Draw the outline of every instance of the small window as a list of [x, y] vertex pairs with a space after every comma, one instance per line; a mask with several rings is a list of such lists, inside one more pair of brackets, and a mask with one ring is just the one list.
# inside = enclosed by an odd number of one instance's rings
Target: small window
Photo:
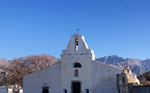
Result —
[[74, 76], [76, 77], [80, 76], [79, 75], [77, 68], [74, 72]]
[[76, 38], [75, 41], [75, 50], [78, 50], [78, 38]]
[[89, 89], [85, 89], [85, 93], [89, 93]]
[[75, 63], [74, 66], [74, 68], [81, 68], [81, 64], [79, 63]]
[[63, 89], [63, 93], [67, 93], [67, 89]]
[[42, 93], [49, 93], [49, 87], [43, 87]]

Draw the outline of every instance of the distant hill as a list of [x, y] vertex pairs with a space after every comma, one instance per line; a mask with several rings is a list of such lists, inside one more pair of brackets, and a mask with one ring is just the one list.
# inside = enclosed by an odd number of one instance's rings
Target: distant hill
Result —
[[0, 72], [4, 70], [3, 65], [8, 65], [8, 60], [3, 58], [0, 58]]
[[8, 60], [8, 61], [4, 59], [0, 59], [0, 67], [2, 70], [2, 72], [0, 72], [0, 86], [11, 85], [18, 84], [23, 85], [23, 76], [25, 76], [34, 72], [36, 72], [40, 70], [51, 66], [56, 62], [58, 61], [57, 58], [54, 57], [50, 55], [46, 54], [42, 54], [40, 55], [33, 55], [24, 57], [16, 58], [12, 60]]
[[[118, 68], [123, 69], [124, 67], [124, 63], [128, 63], [129, 67], [131, 68], [132, 72], [137, 73], [135, 74], [139, 75], [145, 72], [150, 71], [150, 59], [143, 60], [131, 58], [126, 58], [120, 57], [116, 55], [111, 55], [113, 56], [107, 56], [99, 58], [96, 59], [96, 60], [106, 64], [110, 65], [114, 67], [120, 67]], [[0, 58], [0, 70], [2, 70], [2, 65], [6, 65], [8, 64], [8, 60], [3, 58]], [[21, 58], [18, 59], [23, 60], [25, 57]]]
[[106, 56], [101, 58], [97, 58], [96, 60], [104, 63], [110, 65], [116, 66], [122, 69], [123, 69], [124, 65], [124, 63], [127, 63], [131, 69], [132, 71], [133, 72], [137, 74], [138, 75], [139, 75], [145, 72], [150, 71], [150, 59], [144, 60], [129, 58], [123, 58], [116, 55], [111, 55], [113, 56]]

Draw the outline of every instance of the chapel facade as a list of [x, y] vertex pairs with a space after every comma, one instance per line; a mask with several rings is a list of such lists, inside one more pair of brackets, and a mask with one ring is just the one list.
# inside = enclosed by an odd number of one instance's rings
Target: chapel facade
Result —
[[95, 61], [95, 55], [92, 49], [90, 49], [85, 41], [84, 36], [83, 36], [79, 34], [75, 34], [73, 35], [72, 35], [70, 40], [66, 49], [62, 50], [61, 57], [61, 61], [54, 64], [50, 67], [41, 70], [37, 72], [35, 72], [24, 77], [24, 82], [23, 87], [24, 93], [117, 93], [117, 79], [116, 75], [121, 73], [123, 71], [119, 69], [105, 64], [97, 61]]

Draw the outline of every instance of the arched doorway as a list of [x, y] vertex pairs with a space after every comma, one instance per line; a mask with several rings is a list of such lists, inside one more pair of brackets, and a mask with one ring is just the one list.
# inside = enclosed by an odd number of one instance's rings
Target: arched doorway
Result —
[[73, 81], [72, 84], [72, 93], [81, 93], [81, 83], [78, 81]]

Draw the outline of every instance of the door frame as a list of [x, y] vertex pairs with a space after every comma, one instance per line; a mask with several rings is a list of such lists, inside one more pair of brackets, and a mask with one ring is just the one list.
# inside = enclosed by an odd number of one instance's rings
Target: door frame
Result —
[[71, 93], [73, 93], [73, 83], [78, 82], [80, 83], [80, 93], [82, 93], [82, 82], [78, 80], [74, 80], [72, 81], [71, 82]]

